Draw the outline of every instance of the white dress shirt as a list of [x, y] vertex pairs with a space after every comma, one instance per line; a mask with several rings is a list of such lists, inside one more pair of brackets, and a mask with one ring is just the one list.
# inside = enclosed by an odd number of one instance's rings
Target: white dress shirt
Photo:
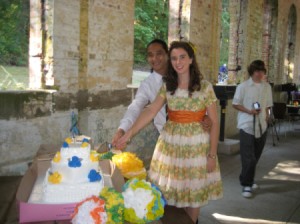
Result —
[[237, 128], [243, 130], [247, 133], [255, 136], [256, 137], [260, 137], [260, 133], [259, 122], [260, 122], [262, 129], [262, 133], [266, 132], [267, 127], [266, 116], [266, 108], [273, 106], [272, 94], [271, 85], [265, 82], [257, 83], [253, 82], [251, 76], [249, 79], [237, 86], [237, 88], [233, 100], [232, 105], [241, 105], [249, 110], [253, 110], [253, 103], [258, 102], [260, 105], [261, 111], [256, 117], [255, 130], [255, 134], [254, 132], [253, 122], [254, 118], [253, 115], [240, 111], [238, 111], [238, 115], [237, 122], [238, 120]]
[[[146, 79], [141, 82], [140, 86], [137, 91], [135, 98], [129, 106], [123, 118], [121, 119], [119, 128], [124, 130], [126, 132], [130, 128], [131, 128], [133, 124], [136, 120], [146, 105], [154, 101], [163, 83], [162, 79], [162, 75], [159, 74], [153, 71]], [[154, 119], [154, 124], [159, 132], [161, 131], [166, 121], [166, 117], [165, 104], [157, 114]]]

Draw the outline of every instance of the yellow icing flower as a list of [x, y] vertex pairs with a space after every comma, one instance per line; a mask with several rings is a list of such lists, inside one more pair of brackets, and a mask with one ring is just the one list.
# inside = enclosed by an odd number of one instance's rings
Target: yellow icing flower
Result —
[[90, 154], [90, 159], [92, 162], [96, 162], [99, 161], [99, 156], [97, 152], [93, 150], [92, 150]]
[[55, 173], [51, 173], [48, 178], [48, 181], [53, 184], [59, 184], [61, 182], [62, 178], [61, 174], [57, 173], [59, 172], [53, 172]]
[[88, 147], [89, 143], [87, 142], [83, 142], [81, 146], [83, 148]]
[[73, 142], [72, 138], [69, 137], [65, 139], [65, 143], [66, 141], [69, 145], [70, 144]]
[[53, 160], [53, 162], [58, 163], [59, 163], [61, 159], [61, 155], [60, 152], [57, 152], [54, 157]]

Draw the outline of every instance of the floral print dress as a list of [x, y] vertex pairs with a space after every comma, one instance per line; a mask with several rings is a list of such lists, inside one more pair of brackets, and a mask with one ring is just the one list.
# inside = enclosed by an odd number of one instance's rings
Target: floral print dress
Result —
[[[206, 168], [207, 160], [207, 155], [210, 149], [210, 144], [209, 133], [204, 131], [200, 123], [198, 122], [184, 123], [180, 123], [168, 120], [163, 129], [158, 139], [153, 156], [148, 174], [150, 180], [159, 187], [167, 201], [168, 205], [172, 205], [178, 207], [199, 207], [208, 203], [208, 200], [221, 198], [223, 192], [219, 164], [217, 160], [217, 167], [214, 172], [208, 173]], [[201, 83], [201, 90], [193, 93], [192, 97], [188, 97], [188, 90], [177, 89], [173, 95], [166, 91], [166, 87], [164, 84], [160, 90], [159, 95], [166, 99], [169, 109], [173, 111], [196, 111], [203, 110], [217, 100], [211, 84], [204, 80]]]

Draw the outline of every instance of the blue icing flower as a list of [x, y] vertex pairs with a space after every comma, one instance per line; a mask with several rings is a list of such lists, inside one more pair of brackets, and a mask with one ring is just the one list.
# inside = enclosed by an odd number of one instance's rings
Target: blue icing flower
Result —
[[69, 146], [69, 145], [67, 142], [63, 142], [62, 148], [63, 147], [64, 148], [68, 148]]
[[70, 159], [68, 163], [69, 167], [75, 167], [73, 168], [80, 167], [81, 167], [81, 159], [76, 156], [73, 156], [71, 160]]
[[90, 141], [86, 138], [85, 137], [82, 141], [82, 143], [84, 142], [88, 142]]
[[88, 177], [90, 182], [94, 182], [99, 181], [103, 178], [101, 176], [95, 169], [91, 169], [93, 170], [90, 170]]

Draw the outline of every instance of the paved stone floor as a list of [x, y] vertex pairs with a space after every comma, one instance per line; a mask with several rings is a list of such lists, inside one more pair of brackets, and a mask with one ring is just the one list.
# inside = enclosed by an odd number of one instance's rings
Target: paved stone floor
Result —
[[281, 125], [278, 142], [275, 134], [275, 146], [273, 146], [272, 134], [272, 129], [269, 129], [269, 136], [261, 158], [258, 164], [256, 174], [256, 181], [260, 187], [256, 192], [255, 196], [250, 199], [246, 199], [241, 196], [241, 187], [239, 184], [238, 178], [240, 171], [240, 155], [219, 155], [224, 191], [224, 195], [223, 199], [216, 201], [212, 201], [206, 206], [202, 208], [200, 212], [199, 223], [208, 224], [247, 224], [263, 224], [268, 223], [272, 224], [295, 223], [300, 223], [300, 121], [293, 124], [285, 123]]
[[[257, 168], [256, 180], [260, 187], [253, 198], [247, 200], [241, 196], [241, 187], [239, 186], [238, 177], [240, 170], [240, 159], [239, 154], [231, 155], [219, 155], [220, 162], [223, 181], [224, 193], [223, 199], [216, 201], [212, 201], [201, 209], [199, 223], [206, 224], [253, 224], [263, 224], [268, 223], [277, 224], [290, 223], [288, 224], [300, 223], [300, 122], [292, 124], [282, 124], [279, 136], [279, 143], [276, 138], [275, 147], [273, 144], [271, 130], [263, 153]], [[22, 177], [0, 177], [0, 223], [11, 224], [18, 223], [18, 213], [14, 199], [16, 190]]]

